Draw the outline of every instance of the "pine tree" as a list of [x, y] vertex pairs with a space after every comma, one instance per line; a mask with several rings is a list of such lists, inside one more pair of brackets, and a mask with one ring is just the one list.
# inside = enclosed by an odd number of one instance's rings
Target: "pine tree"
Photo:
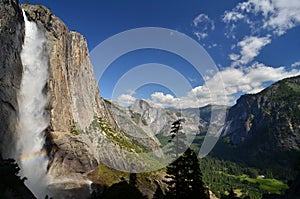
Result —
[[137, 174], [135, 173], [130, 173], [129, 178], [129, 184], [132, 186], [136, 187], [137, 185]]
[[185, 183], [187, 187], [188, 197], [191, 198], [209, 198], [207, 190], [204, 186], [204, 184], [202, 180], [202, 173], [199, 166], [199, 161], [197, 156], [195, 152], [189, 148], [188, 148], [183, 155], [184, 163], [183, 176], [185, 176]]
[[184, 199], [182, 198], [197, 199], [201, 198], [204, 199], [209, 198], [209, 195], [207, 189], [205, 189], [202, 179], [202, 174], [200, 168], [199, 162], [197, 156], [194, 151], [189, 148], [183, 153], [181, 152], [185, 150], [185, 144], [184, 142], [186, 138], [184, 134], [180, 131], [182, 127], [181, 124], [182, 120], [178, 120], [172, 124], [172, 128], [171, 133], [172, 138], [171, 142], [174, 143], [168, 152], [173, 152], [177, 158], [174, 162], [167, 166], [167, 177], [169, 180], [165, 182], [168, 186], [168, 190], [165, 197], [169, 198]]
[[180, 119], [172, 123], [171, 132], [170, 131], [171, 137], [171, 139], [167, 142], [172, 142], [172, 144], [168, 151], [168, 155], [169, 153], [173, 158], [178, 159], [180, 154], [182, 154], [186, 149], [186, 135], [181, 131], [182, 129], [182, 122], [186, 121], [184, 119]]
[[165, 196], [161, 188], [157, 182], [157, 187], [152, 199], [165, 199]]
[[178, 195], [177, 191], [178, 192], [180, 188], [180, 183], [178, 183], [180, 180], [180, 171], [179, 167], [180, 161], [180, 156], [185, 150], [186, 149], [185, 144], [186, 138], [185, 134], [181, 131], [182, 129], [182, 122], [184, 122], [184, 120], [180, 119], [172, 123], [171, 132], [170, 131], [171, 137], [172, 138], [168, 141], [172, 143], [172, 144], [167, 153], [173, 158], [175, 158], [175, 162], [174, 160], [167, 168], [167, 174], [166, 178], [170, 179], [165, 182], [168, 186], [169, 190], [167, 193], [167, 198], [174, 198]]

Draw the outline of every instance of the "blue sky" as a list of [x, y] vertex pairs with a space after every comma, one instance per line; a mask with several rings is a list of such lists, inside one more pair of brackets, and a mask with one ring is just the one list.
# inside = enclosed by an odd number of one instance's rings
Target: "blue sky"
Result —
[[[96, 77], [99, 81], [101, 95], [105, 98], [112, 98], [119, 101], [124, 105], [132, 103], [136, 98], [144, 98], [162, 107], [174, 106], [189, 107], [203, 106], [210, 103], [223, 104], [233, 104], [240, 95], [246, 93], [256, 93], [272, 83], [284, 78], [300, 74], [300, 0], [228, 0], [224, 1], [216, 0], [207, 1], [203, 0], [162, 0], [118, 0], [104, 1], [100, 0], [78, 1], [37, 0], [30, 3], [40, 3], [50, 8], [52, 12], [64, 21], [71, 30], [76, 30], [86, 37], [90, 51], [110, 37], [127, 30], [144, 27], [160, 27], [174, 30], [189, 36], [203, 46], [215, 63], [219, 71], [213, 75], [199, 74], [192, 64], [172, 53], [156, 49], [146, 49], [133, 51], [121, 56], [111, 64], [101, 77], [97, 77], [97, 68], [102, 66], [95, 66]], [[114, 95], [115, 88], [118, 81], [136, 67], [146, 64], [150, 67], [149, 63], [159, 63], [172, 68], [182, 74], [189, 83], [191, 88], [177, 93], [168, 86], [164, 85], [146, 83], [135, 89], [122, 87], [122, 91]], [[150, 74], [145, 74], [134, 78], [141, 79]], [[212, 100], [211, 95], [219, 96]], [[217, 76], [221, 76], [221, 83]], [[151, 75], [155, 75], [155, 71]]]

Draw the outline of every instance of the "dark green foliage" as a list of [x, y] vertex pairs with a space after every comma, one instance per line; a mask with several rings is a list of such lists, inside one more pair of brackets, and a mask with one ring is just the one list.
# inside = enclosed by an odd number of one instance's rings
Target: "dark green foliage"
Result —
[[119, 130], [112, 127], [110, 123], [103, 117], [102, 117], [95, 115], [94, 114], [94, 118], [91, 124], [88, 129], [91, 130], [99, 130], [103, 131], [110, 140], [116, 142], [122, 147], [129, 151], [133, 150], [134, 148], [135, 152], [141, 153], [142, 152], [149, 152], [149, 149], [139, 142], [135, 140], [130, 138], [123, 130]]
[[163, 192], [160, 186], [159, 185], [158, 183], [157, 186], [157, 187], [152, 199], [165, 199], [166, 197]]
[[172, 144], [167, 153], [171, 155], [170, 156], [177, 159], [181, 153], [182, 154], [186, 149], [186, 135], [181, 131], [182, 129], [182, 122], [184, 122], [184, 120], [180, 119], [172, 123], [171, 132], [170, 131], [171, 137], [171, 139], [167, 142], [171, 142]]
[[186, 198], [191, 198], [189, 199], [198, 198], [209, 198], [209, 195], [207, 191], [204, 187], [202, 180], [202, 174], [200, 169], [198, 160], [197, 156], [194, 151], [189, 148], [182, 154], [186, 147], [185, 144], [186, 138], [185, 134], [180, 131], [182, 128], [182, 120], [176, 120], [172, 125], [171, 136], [171, 140], [170, 140], [173, 144], [168, 152], [176, 158], [174, 162], [167, 166], [166, 176], [169, 180], [165, 181], [168, 186], [168, 190], [166, 194], [166, 198], [179, 198], [177, 199]]
[[77, 123], [73, 120], [70, 122], [70, 133], [72, 133], [74, 135], [78, 135], [82, 133], [81, 131], [76, 128]]
[[285, 193], [284, 198], [289, 199], [296, 199], [300, 198], [300, 158], [298, 158], [295, 164], [294, 169], [295, 167], [295, 173], [296, 171], [297, 175], [295, 179], [295, 180], [289, 182], [289, 188], [286, 192], [286, 195]]
[[[238, 100], [237, 105], [233, 106], [229, 111], [227, 120], [230, 120], [232, 128], [227, 129], [227, 135], [220, 140], [209, 155], [223, 159], [241, 163], [251, 167], [255, 167], [261, 169], [268, 167], [272, 171], [273, 177], [284, 180], [289, 180], [295, 178], [292, 169], [293, 163], [299, 151], [294, 149], [298, 149], [299, 138], [297, 135], [299, 131], [300, 117], [300, 108], [299, 104], [300, 98], [300, 76], [282, 80], [276, 83], [259, 93], [250, 95], [244, 95]], [[244, 124], [249, 123], [249, 132], [247, 132]], [[248, 117], [241, 117], [242, 113]]]
[[[272, 171], [265, 169], [260, 169], [248, 167], [246, 165], [234, 163], [233, 162], [221, 160], [207, 156], [201, 159], [200, 164], [200, 168], [203, 173], [203, 180], [206, 186], [208, 186], [211, 191], [219, 197], [222, 195], [228, 195], [228, 190], [234, 189], [236, 191], [242, 194], [241, 198], [248, 196], [254, 199], [260, 199], [264, 193], [272, 193], [283, 194], [287, 187], [283, 182], [273, 179], [269, 179], [272, 178]], [[262, 175], [266, 177], [265, 179], [257, 178], [257, 174]], [[255, 178], [250, 178], [249, 175], [256, 176]]]
[[168, 151], [168, 154], [173, 158], [176, 160], [169, 165], [168, 164], [167, 171], [167, 176], [170, 180], [165, 182], [168, 184], [168, 190], [169, 188], [167, 195], [169, 198], [174, 197], [176, 196], [180, 186], [179, 179], [180, 181], [180, 171], [178, 163], [179, 163], [179, 154], [180, 154], [185, 151], [185, 144], [186, 138], [185, 134], [180, 131], [182, 128], [182, 120], [178, 120], [172, 123], [171, 132], [170, 131], [171, 137], [172, 138], [168, 141], [173, 143]]
[[209, 198], [207, 189], [204, 188], [204, 184], [202, 180], [202, 174], [200, 169], [198, 160], [197, 156], [194, 151], [193, 152], [189, 147], [179, 158], [167, 167], [167, 172], [168, 176], [166, 177], [171, 180], [166, 182], [168, 185], [168, 190], [167, 195], [166, 193], [167, 198], [192, 198], [190, 199], [197, 198]]
[[13, 159], [3, 160], [2, 161], [0, 157], [0, 198], [30, 198], [35, 198], [33, 195], [24, 184], [25, 179], [27, 178], [21, 178], [18, 176], [20, 169]]
[[137, 177], [136, 173], [130, 173], [129, 178], [129, 183], [131, 186], [135, 186], [136, 188], [137, 184]]
[[129, 184], [125, 181], [124, 181], [114, 184], [106, 190], [105, 190], [101, 199], [114, 199], [118, 198], [135, 199], [141, 199], [146, 198], [136, 187]]
[[224, 195], [222, 194], [220, 199], [239, 199], [239, 197], [236, 197], [238, 196], [234, 193], [233, 189], [230, 189], [229, 194], [228, 195]]

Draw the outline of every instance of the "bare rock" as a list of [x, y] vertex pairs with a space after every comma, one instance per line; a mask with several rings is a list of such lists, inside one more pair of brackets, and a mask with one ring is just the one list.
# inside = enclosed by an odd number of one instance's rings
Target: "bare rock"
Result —
[[5, 158], [11, 157], [11, 154], [14, 154], [14, 143], [15, 131], [17, 123], [18, 104], [17, 103], [17, 93], [20, 86], [22, 75], [22, 64], [20, 54], [22, 47], [24, 35], [24, 22], [21, 10], [20, 10], [17, 0], [0, 0], [0, 70], [0, 119], [1, 123], [0, 128], [0, 147], [1, 155]]

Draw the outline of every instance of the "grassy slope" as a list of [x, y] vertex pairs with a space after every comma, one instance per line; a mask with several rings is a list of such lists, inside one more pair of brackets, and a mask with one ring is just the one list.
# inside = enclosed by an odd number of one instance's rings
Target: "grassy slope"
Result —
[[256, 178], [252, 178], [245, 174], [237, 176], [229, 174], [224, 174], [226, 175], [236, 179], [238, 179], [241, 181], [246, 181], [255, 184], [259, 184], [259, 188], [265, 192], [275, 194], [281, 194], [285, 192], [288, 188], [288, 185], [281, 181], [276, 179], [272, 179]]

